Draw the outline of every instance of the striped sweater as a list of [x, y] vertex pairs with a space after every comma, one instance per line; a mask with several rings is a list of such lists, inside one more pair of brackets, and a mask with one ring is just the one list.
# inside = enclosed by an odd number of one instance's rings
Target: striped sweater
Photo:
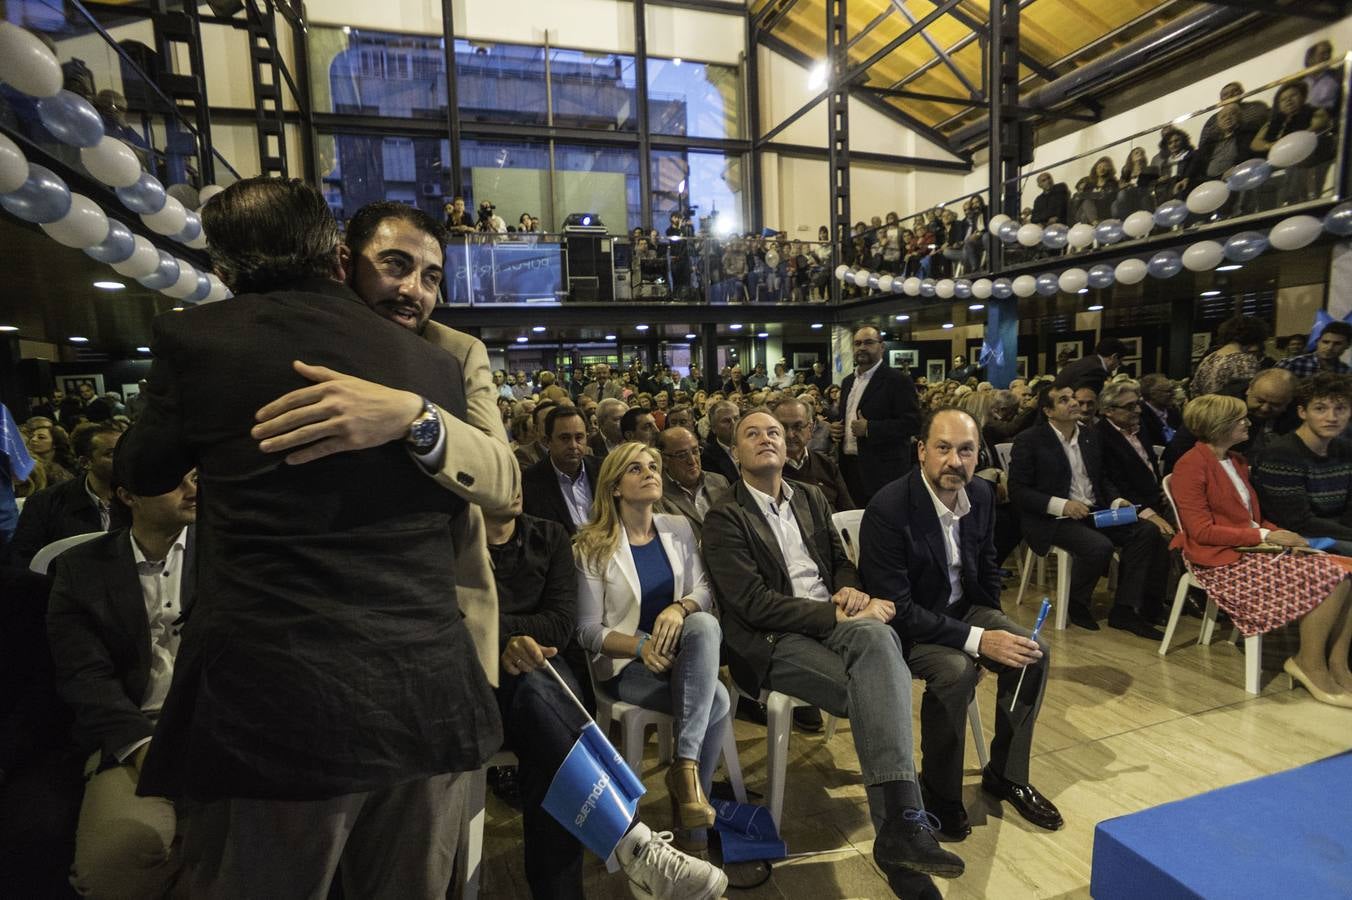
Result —
[[1321, 457], [1312, 452], [1295, 431], [1272, 439], [1265, 446], [1251, 475], [1265, 516], [1283, 527], [1307, 537], [1328, 537], [1345, 541], [1352, 538], [1352, 441], [1339, 438], [1332, 442], [1327, 456]]

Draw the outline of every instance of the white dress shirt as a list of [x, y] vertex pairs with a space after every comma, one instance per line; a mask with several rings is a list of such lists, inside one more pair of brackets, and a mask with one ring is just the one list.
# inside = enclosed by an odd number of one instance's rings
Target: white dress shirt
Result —
[[[922, 478], [938, 518], [946, 552], [950, 593], [947, 603], [950, 608], [963, 598], [960, 528], [960, 519], [971, 511], [970, 499], [965, 489], [959, 491], [952, 510], [939, 499], [928, 478]], [[964, 651], [974, 657], [979, 656], [979, 648], [984, 629], [976, 626], [969, 626], [969, 634], [964, 643]]]
[[[146, 609], [150, 640], [151, 659], [146, 691], [140, 703], [141, 710], [153, 716], [160, 712], [172, 680], [174, 662], [180, 641], [181, 581], [187, 534], [186, 526], [176, 537], [164, 560], [148, 560], [135, 538], [128, 534]], [[116, 754], [119, 761], [124, 761], [150, 740], [148, 736], [122, 749]]]
[[569, 476], [557, 468], [551, 459], [550, 463], [554, 470], [572, 521], [575, 526], [580, 527], [589, 522], [592, 497], [585, 465], [580, 465], [577, 477]]
[[1253, 507], [1251, 494], [1243, 479], [1239, 474], [1232, 459], [1227, 458], [1219, 462], [1229, 478], [1238, 495], [1251, 514], [1251, 527], [1260, 529], [1260, 539], [1266, 541], [1270, 531], [1253, 519], [1252, 514]]
[[831, 594], [808, 550], [791, 507], [793, 490], [785, 480], [781, 487], [781, 497], [778, 501], [744, 482], [775, 536], [787, 566], [795, 597], [830, 602]]
[[1095, 503], [1095, 499], [1092, 482], [1087, 472], [1079, 443], [1081, 428], [1078, 423], [1072, 436], [1068, 441], [1057, 428], [1049, 424], [1048, 426], [1058, 438], [1067, 457], [1071, 469], [1070, 498], [1053, 497], [1048, 501], [1047, 513], [1053, 516], [1064, 516], [1064, 507], [1072, 499], [1092, 508]]
[[84, 482], [85, 492], [93, 505], [99, 513], [102, 531], [108, 531], [110, 523], [110, 503], [100, 498], [91, 486], [87, 475]]
[[847, 401], [844, 420], [843, 451], [844, 455], [857, 455], [858, 451], [857, 438], [854, 434], [851, 425], [857, 417], [859, 402], [869, 382], [882, 363], [881, 359], [864, 373], [857, 373]]

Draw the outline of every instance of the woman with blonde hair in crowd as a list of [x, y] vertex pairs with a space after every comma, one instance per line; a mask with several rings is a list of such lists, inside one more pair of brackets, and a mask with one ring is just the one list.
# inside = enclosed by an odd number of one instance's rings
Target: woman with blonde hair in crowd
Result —
[[705, 830], [714, 824], [714, 811], [706, 799], [729, 723], [730, 696], [718, 677], [721, 628], [711, 612], [712, 596], [694, 532], [685, 517], [652, 512], [664, 492], [659, 452], [638, 442], [626, 442], [608, 453], [598, 473], [590, 520], [574, 537], [574, 552], [579, 570], [578, 636], [600, 689], [623, 701], [672, 715], [676, 757], [664, 778], [671, 797], [673, 828], [685, 831], [689, 849], [701, 849]]
[[26, 497], [39, 490], [65, 482], [73, 478], [78, 468], [73, 456], [68, 435], [48, 417], [31, 417], [20, 427], [20, 432], [31, 455], [38, 464], [30, 478], [16, 491], [16, 496]]
[[[1349, 669], [1349, 649], [1352, 645], [1352, 617], [1349, 613], [1348, 573], [1331, 557], [1294, 552], [1309, 545], [1304, 538], [1263, 518], [1244, 457], [1230, 449], [1249, 438], [1248, 406], [1239, 398], [1210, 394], [1195, 398], [1183, 411], [1184, 424], [1199, 440], [1174, 466], [1170, 487], [1181, 525], [1170, 546], [1181, 550], [1193, 575], [1216, 604], [1228, 614], [1242, 635], [1260, 634], [1299, 620], [1299, 652], [1285, 661], [1284, 670], [1321, 702], [1352, 709], [1352, 673]], [[1240, 552], [1239, 548], [1254, 547], [1261, 544], [1283, 552]]]

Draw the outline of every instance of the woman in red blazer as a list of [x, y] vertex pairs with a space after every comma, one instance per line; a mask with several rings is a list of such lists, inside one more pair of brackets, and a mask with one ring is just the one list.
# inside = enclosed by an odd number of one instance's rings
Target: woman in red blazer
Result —
[[1302, 537], [1263, 519], [1244, 458], [1229, 449], [1248, 438], [1247, 407], [1241, 399], [1211, 394], [1195, 398], [1184, 410], [1184, 423], [1199, 442], [1176, 462], [1170, 487], [1181, 526], [1171, 545], [1181, 549], [1194, 577], [1245, 636], [1262, 633], [1299, 619], [1300, 648], [1296, 656], [1286, 660], [1283, 668], [1321, 702], [1352, 708], [1352, 675], [1347, 664], [1352, 632], [1347, 573], [1328, 557], [1284, 553], [1238, 552], [1236, 548], [1264, 543], [1291, 548], [1308, 546]]

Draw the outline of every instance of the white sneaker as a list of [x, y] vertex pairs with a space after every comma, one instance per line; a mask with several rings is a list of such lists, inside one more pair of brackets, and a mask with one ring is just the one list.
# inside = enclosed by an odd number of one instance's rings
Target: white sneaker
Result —
[[637, 900], [716, 900], [722, 896], [727, 884], [727, 876], [712, 864], [684, 853], [671, 846], [672, 832], [653, 832], [640, 822], [625, 838], [615, 855], [629, 880], [631, 891]]

